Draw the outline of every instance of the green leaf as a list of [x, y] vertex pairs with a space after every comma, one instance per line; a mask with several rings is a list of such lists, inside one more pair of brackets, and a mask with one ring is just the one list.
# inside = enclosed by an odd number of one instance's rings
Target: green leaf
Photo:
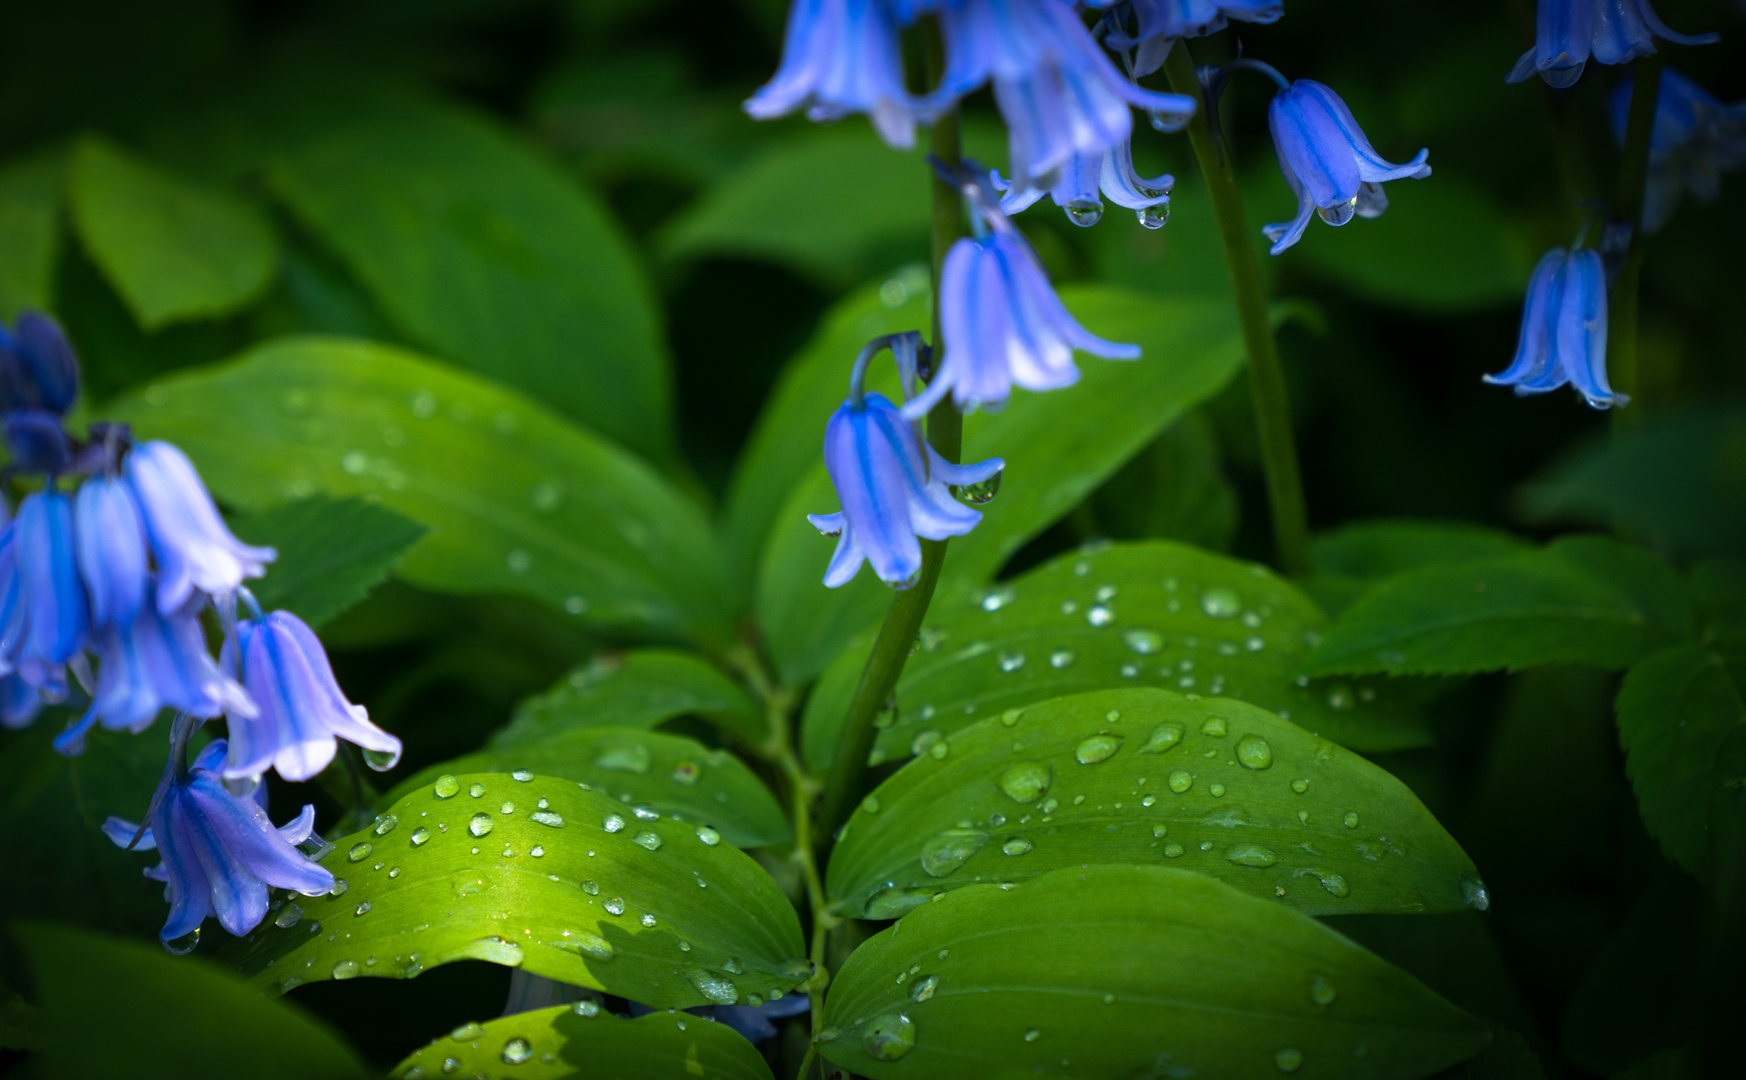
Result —
[[[509, 1075], [521, 1080], [559, 1080], [572, 1077], [636, 1080], [769, 1080], [772, 1074], [761, 1053], [730, 1027], [688, 1014], [653, 1013], [634, 1020], [620, 1019], [588, 1002], [520, 1013], [459, 1027], [409, 1056], [389, 1072], [394, 1078], [436, 1078], [453, 1072], [468, 1076]], [[501, 1070], [505, 1063], [517, 1066], [511, 1073]]]
[[1613, 1074], [1613, 1080], [1695, 1080], [1702, 1075], [1700, 1052], [1694, 1047], [1663, 1050], [1626, 1070]]
[[24, 308], [46, 311], [53, 307], [54, 278], [61, 240], [59, 220], [64, 196], [66, 163], [64, 153], [54, 152], [12, 162], [0, 170], [0, 320], [10, 325]]
[[727, 842], [744, 849], [788, 841], [789, 825], [769, 789], [741, 760], [725, 750], [713, 750], [690, 738], [624, 727], [586, 726], [551, 730], [507, 744], [496, 740], [490, 748], [424, 768], [398, 785], [378, 802], [384, 808], [431, 784], [443, 774], [526, 771], [577, 782], [619, 802], [623, 813], [632, 805], [647, 807], [676, 822], [712, 826]]
[[[1145, 357], [1135, 362], [1111, 362], [1081, 356], [1082, 380], [1072, 388], [1040, 395], [1018, 390], [1004, 411], [966, 418], [964, 460], [1004, 457], [1007, 466], [1000, 496], [982, 508], [985, 517], [972, 533], [952, 541], [939, 588], [943, 596], [963, 595], [990, 579], [1025, 542], [1067, 513], [1187, 409], [1215, 394], [1240, 369], [1243, 353], [1237, 329], [1224, 307], [1204, 299], [1146, 299], [1114, 289], [1087, 286], [1062, 290], [1063, 299], [1090, 331], [1144, 347]], [[839, 504], [820, 459], [783, 505], [763, 553], [755, 609], [781, 676], [792, 684], [815, 676], [861, 631], [879, 619], [890, 603], [890, 590], [866, 568], [848, 586], [828, 591], [821, 582], [836, 542], [817, 533], [805, 515], [833, 511]], [[819, 416], [826, 418], [842, 399], [818, 403]]]
[[166, 379], [109, 410], [146, 436], [167, 438], [186, 450], [218, 497], [246, 510], [312, 494], [361, 495], [432, 529], [406, 556], [397, 574], [416, 586], [461, 593], [501, 591], [530, 596], [606, 625], [641, 625], [710, 642], [726, 637], [722, 574], [709, 527], [698, 509], [644, 463], [513, 391], [392, 347], [332, 338], [289, 338], [263, 344], [231, 362]]
[[1338, 673], [1449, 674], [1521, 668], [1554, 663], [1580, 663], [1606, 668], [1624, 668], [1689, 630], [1692, 614], [1689, 592], [1666, 564], [1638, 548], [1604, 537], [1564, 537], [1543, 549], [1453, 565], [1434, 565], [1386, 579], [1365, 592], [1326, 632], [1305, 666], [1312, 676]]
[[1746, 742], [1746, 629], [1734, 628], [1711, 643], [1674, 646], [1637, 664], [1627, 673], [1616, 702], [1620, 741], [1627, 755], [1626, 766], [1645, 825], [1671, 859], [1701, 878], [1710, 872], [1713, 829], [1720, 826], [1719, 814], [1736, 804], [1728, 795], [1746, 783], [1739, 754]]
[[1064, 697], [991, 716], [940, 741], [879, 786], [853, 814], [828, 866], [828, 891], [856, 915], [890, 919], [944, 891], [986, 881], [1022, 881], [1063, 867], [1167, 861], [1310, 914], [1451, 911], [1486, 906], [1485, 892], [1471, 861], [1403, 783], [1357, 756], [1251, 705], [1223, 699], [1197, 700], [1155, 689], [1131, 689]]
[[[1426, 745], [1430, 738], [1423, 721], [1398, 688], [1385, 682], [1298, 682], [1309, 644], [1327, 623], [1312, 601], [1263, 567], [1162, 541], [1081, 550], [964, 600], [936, 600], [921, 633], [920, 651], [909, 659], [896, 689], [897, 715], [877, 738], [875, 758], [900, 760], [926, 741], [1007, 709], [1082, 691], [1150, 685], [1247, 701], [1339, 744], [1367, 752]], [[834, 662], [808, 700], [802, 741], [808, 761], [821, 768], [831, 760], [841, 722], [870, 643], [861, 645]]]
[[1194, 873], [1159, 867], [1095, 866], [1060, 870], [1013, 888], [985, 885], [960, 889], [913, 912], [857, 949], [834, 978], [827, 1000], [825, 1058], [872, 1080], [908, 1077], [1057, 1075], [1065, 1058], [1075, 1076], [1112, 1077], [1179, 1075], [1265, 1077], [1306, 1067], [1305, 1076], [1417, 1078], [1479, 1053], [1489, 1040], [1486, 1027], [1401, 972], [1308, 917]]
[[38, 993], [50, 1021], [50, 1036], [43, 1052], [43, 1075], [51, 1078], [126, 1077], [138, 1080], [212, 1080], [235, 1077], [244, 1062], [247, 1075], [260, 1080], [363, 1077], [371, 1074], [341, 1036], [291, 1003], [267, 1000], [232, 974], [197, 958], [173, 958], [156, 945], [123, 941], [41, 922], [15, 925], [12, 939], [32, 963]]
[[1370, 585], [1387, 578], [1421, 568], [1507, 556], [1531, 550], [1532, 544], [1508, 533], [1464, 522], [1399, 519], [1356, 522], [1314, 537], [1311, 549], [1312, 578], [1305, 587], [1326, 607], [1337, 610], [1346, 607]]
[[370, 828], [340, 840], [323, 862], [348, 884], [339, 894], [315, 898], [287, 895], [270, 920], [220, 954], [260, 987], [281, 993], [307, 982], [358, 977], [409, 978], [441, 964], [467, 959], [486, 960], [663, 1008], [768, 998], [808, 977], [803, 942], [793, 908], [765, 870], [706, 827], [660, 819], [566, 780], [523, 773], [525, 782], [504, 774], [470, 774], [407, 794]]
[[289, 609], [315, 628], [360, 601], [383, 580], [404, 552], [427, 533], [426, 527], [384, 507], [359, 498], [338, 499], [314, 496], [262, 510], [234, 523], [235, 532], [249, 542], [273, 546], [279, 554], [267, 576], [249, 586], [264, 610]]
[[738, 685], [696, 654], [675, 649], [634, 649], [598, 657], [566, 674], [550, 690], [520, 703], [511, 722], [492, 739], [493, 747], [504, 749], [541, 741], [572, 728], [596, 726], [651, 728], [675, 717], [697, 714], [750, 742], [758, 743], [768, 736], [765, 724], [752, 702]]
[[270, 170], [271, 185], [305, 224], [340, 256], [406, 336], [445, 356], [516, 388], [660, 462], [671, 458], [671, 379], [650, 284], [617, 225], [591, 193], [499, 128], [468, 112], [408, 96], [376, 96], [361, 101], [347, 120], [281, 154]]
[[13, 1050], [38, 1054], [49, 1045], [48, 1019], [45, 1012], [40, 1008], [27, 1002], [17, 993], [0, 986], [0, 1050]]
[[76, 142], [70, 161], [69, 192], [73, 219], [83, 245], [144, 329], [154, 330], [174, 322], [217, 317], [242, 308], [265, 290], [274, 276], [278, 254], [271, 222], [260, 210], [224, 192], [197, 186], [134, 157], [106, 140], [88, 136]]
[[1223, 472], [1217, 436], [1203, 408], [1185, 414], [1099, 488], [1089, 508], [1100, 535], [1115, 539], [1171, 539], [1214, 551], [1227, 551], [1237, 528], [1238, 506], [1237, 492]]

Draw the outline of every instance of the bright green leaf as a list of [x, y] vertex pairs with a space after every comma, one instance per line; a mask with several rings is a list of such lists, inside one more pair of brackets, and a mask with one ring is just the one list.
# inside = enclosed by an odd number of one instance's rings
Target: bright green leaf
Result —
[[624, 727], [588, 726], [556, 729], [518, 739], [509, 745], [497, 740], [487, 749], [421, 769], [378, 801], [384, 808], [433, 783], [443, 774], [526, 771], [577, 782], [619, 802], [623, 807], [644, 806], [677, 823], [712, 826], [725, 841], [744, 849], [788, 841], [790, 832], [786, 819], [768, 788], [741, 760], [725, 750], [713, 750], [690, 738]]
[[[1088, 690], [1147, 685], [1246, 701], [1344, 746], [1367, 752], [1425, 745], [1429, 737], [1423, 721], [1397, 688], [1381, 681], [1298, 681], [1310, 643], [1327, 624], [1311, 600], [1265, 568], [1173, 543], [1118, 544], [1068, 555], [965, 600], [936, 600], [896, 689], [897, 716], [878, 736], [874, 757], [894, 761], [917, 751], [918, 744], [1010, 708]], [[825, 674], [809, 699], [803, 730], [805, 757], [818, 768], [827, 765], [867, 649], [866, 645], [844, 654]]]
[[264, 610], [284, 608], [293, 611], [314, 628], [360, 601], [383, 580], [405, 551], [429, 530], [388, 508], [357, 498], [336, 499], [314, 496], [269, 508], [234, 523], [235, 530], [245, 541], [273, 546], [279, 555], [266, 577], [249, 585]]
[[10, 325], [22, 309], [49, 310], [53, 305], [54, 278], [61, 240], [60, 223], [66, 168], [64, 154], [54, 152], [10, 163], [0, 170], [0, 320]]
[[1063, 1075], [1063, 1058], [1074, 1076], [1092, 1077], [1183, 1076], [1267, 1077], [1289, 1072], [1354, 1079], [1423, 1077], [1482, 1051], [1490, 1037], [1486, 1027], [1401, 972], [1308, 917], [1194, 873], [1144, 865], [1066, 868], [1013, 888], [985, 885], [960, 889], [919, 908], [857, 949], [833, 980], [827, 1000], [824, 1057], [854, 1073], [880, 1080], [910, 1077]]
[[[1000, 496], [982, 508], [984, 519], [969, 535], [952, 540], [939, 587], [943, 596], [963, 595], [993, 577], [1014, 551], [1070, 510], [1187, 409], [1216, 393], [1239, 370], [1243, 353], [1237, 329], [1224, 308], [1207, 300], [1146, 299], [1104, 287], [1064, 288], [1062, 297], [1090, 331], [1144, 347], [1144, 358], [1128, 363], [1080, 356], [1081, 381], [1072, 388], [1042, 395], [1018, 390], [1003, 412], [974, 414], [965, 421], [964, 460], [1003, 456], [1007, 466]], [[855, 580], [840, 589], [824, 589], [821, 580], [837, 541], [820, 536], [804, 515], [834, 511], [839, 505], [821, 459], [784, 502], [763, 554], [755, 609], [782, 677], [794, 684], [815, 676], [861, 631], [879, 619], [890, 603], [890, 590], [865, 566]], [[824, 416], [841, 403], [819, 404]]]
[[432, 529], [399, 565], [399, 576], [422, 587], [464, 593], [503, 591], [527, 595], [605, 624], [642, 625], [707, 641], [726, 637], [722, 573], [708, 525], [697, 508], [644, 463], [513, 391], [396, 348], [334, 338], [292, 338], [266, 343], [233, 362], [168, 378], [109, 410], [148, 437], [167, 438], [187, 450], [218, 497], [247, 510], [309, 494], [363, 495]]
[[1405, 786], [1375, 765], [1263, 710], [1227, 699], [1196, 700], [1152, 688], [1068, 696], [991, 716], [940, 741], [874, 790], [855, 812], [829, 863], [828, 890], [855, 914], [890, 919], [946, 890], [987, 881], [1017, 882], [1066, 866], [1163, 862], [1222, 879], [1234, 887], [1310, 914], [1451, 911], [1486, 906], [1485, 891], [1469, 858]]
[[764, 869], [705, 826], [664, 820], [562, 779], [523, 773], [525, 782], [504, 774], [469, 774], [407, 794], [371, 827], [341, 840], [322, 862], [348, 883], [337, 895], [311, 898], [287, 894], [266, 922], [220, 954], [261, 987], [282, 993], [306, 982], [359, 977], [409, 978], [435, 966], [465, 959], [487, 960], [662, 1008], [727, 1003], [789, 990], [808, 974], [795, 910]]
[[555, 733], [579, 727], [604, 726], [649, 728], [679, 716], [696, 715], [713, 721], [748, 741], [761, 742], [767, 735], [766, 724], [742, 688], [696, 654], [674, 649], [635, 649], [599, 657], [567, 673], [549, 691], [521, 702], [511, 722], [493, 738], [493, 747], [505, 749], [543, 740]]
[[255, 1080], [338, 1080], [371, 1075], [353, 1050], [336, 1033], [292, 1003], [267, 1000], [234, 975], [199, 958], [174, 958], [155, 944], [122, 941], [40, 922], [13, 926], [13, 939], [30, 961], [51, 1031], [42, 1059], [42, 1075], [55, 1080], [81, 1080], [92, 1077], [126, 1077], [132, 1080], [229, 1080], [241, 1070]]
[[559, 1080], [581, 1076], [593, 1080], [768, 1080], [773, 1076], [761, 1053], [730, 1027], [692, 1015], [656, 1013], [632, 1020], [619, 1019], [588, 1001], [578, 1008], [567, 1005], [515, 1014], [457, 1028], [409, 1056], [389, 1072], [393, 1078], [433, 1080], [447, 1074], [514, 1077], [518, 1080]]
[[477, 115], [411, 97], [379, 97], [361, 102], [348, 120], [280, 155], [269, 174], [272, 185], [304, 223], [336, 251], [405, 334], [440, 354], [509, 385], [661, 462], [670, 457], [670, 377], [651, 287], [619, 228], [591, 193], [512, 137]]
[[106, 140], [89, 136], [76, 143], [70, 162], [69, 192], [73, 217], [81, 242], [144, 329], [154, 330], [174, 322], [220, 316], [241, 308], [264, 291], [275, 273], [278, 245], [269, 219], [258, 209], [226, 193], [200, 187], [138, 159]]
[[1580, 663], [1606, 668], [1625, 667], [1690, 629], [1691, 601], [1685, 586], [1664, 563], [1640, 549], [1601, 537], [1562, 538], [1544, 549], [1450, 565], [1432, 565], [1389, 578], [1370, 588], [1329, 627], [1305, 666], [1312, 676], [1338, 673], [1449, 674], [1521, 668], [1553, 663]]

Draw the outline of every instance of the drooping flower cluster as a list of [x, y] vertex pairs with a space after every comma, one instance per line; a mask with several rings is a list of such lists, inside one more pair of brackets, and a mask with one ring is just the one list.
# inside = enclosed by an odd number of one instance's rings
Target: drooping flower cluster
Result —
[[[1175, 39], [1204, 36], [1221, 30], [1232, 20], [1263, 24], [1277, 21], [1283, 14], [1283, 0], [1090, 0], [1089, 7], [1112, 9], [1114, 27], [1105, 37], [1106, 44], [1115, 49], [1134, 49], [1133, 69], [1135, 76], [1143, 76], [1158, 70]], [[1129, 21], [1124, 10], [1131, 12], [1133, 31], [1126, 30]]]
[[1528, 290], [1516, 356], [1505, 372], [1484, 377], [1489, 384], [1513, 386], [1518, 395], [1545, 393], [1572, 384], [1589, 405], [1599, 410], [1627, 403], [1610, 389], [1605, 368], [1608, 321], [1606, 277], [1600, 253], [1592, 249], [1558, 249], [1550, 250], [1537, 265]]
[[1648, 0], [1538, 0], [1535, 46], [1523, 54], [1505, 79], [1511, 83], [1524, 81], [1537, 73], [1550, 86], [1563, 88], [1578, 81], [1589, 59], [1605, 65], [1621, 64], [1654, 52], [1655, 37], [1683, 45], [1706, 45], [1719, 40], [1719, 34], [1683, 35], [1670, 30], [1655, 13]]
[[[1720, 173], [1746, 166], [1746, 102], [1726, 104], [1672, 68], [1663, 68], [1651, 136], [1649, 170], [1641, 223], [1646, 231], [1657, 231], [1671, 216], [1683, 192], [1688, 191], [1701, 202], [1712, 203], [1719, 195]], [[1618, 143], [1624, 142], [1633, 81], [1627, 77], [1610, 98], [1610, 116]]]

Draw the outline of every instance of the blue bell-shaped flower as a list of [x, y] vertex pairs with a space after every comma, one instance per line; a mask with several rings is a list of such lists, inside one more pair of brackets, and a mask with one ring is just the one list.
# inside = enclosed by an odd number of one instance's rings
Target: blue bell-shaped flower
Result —
[[85, 646], [89, 625], [87, 595], [76, 564], [72, 504], [66, 495], [51, 489], [25, 496], [10, 527], [18, 586], [15, 610], [17, 638], [7, 633], [6, 648], [16, 647], [16, 669], [24, 681], [55, 701], [66, 695], [66, 663], [79, 655]]
[[907, 91], [899, 37], [899, 25], [915, 17], [910, 5], [899, 0], [794, 0], [790, 10], [782, 62], [776, 75], [743, 105], [755, 119], [771, 119], [804, 108], [813, 121], [833, 121], [854, 113], [866, 113], [887, 144], [903, 149], [913, 146], [916, 121], [915, 102]]
[[1134, 75], [1144, 76], [1159, 69], [1174, 39], [1209, 35], [1223, 29], [1229, 20], [1263, 24], [1274, 22], [1283, 15], [1283, 0], [1091, 0], [1087, 6], [1098, 8], [1114, 8], [1124, 1], [1132, 12], [1134, 28], [1130, 34], [1125, 16], [1103, 40], [1113, 50], [1135, 48]]
[[1511, 83], [1521, 82], [1537, 73], [1549, 85], [1562, 88], [1576, 83], [1590, 58], [1605, 65], [1622, 64], [1655, 51], [1653, 40], [1658, 37], [1681, 45], [1702, 45], [1719, 41], [1718, 34], [1684, 35], [1671, 31], [1654, 12], [1648, 0], [1538, 0], [1535, 46], [1523, 54], [1505, 79]]
[[218, 600], [232, 596], [245, 579], [260, 577], [276, 556], [274, 549], [243, 544], [230, 533], [191, 462], [181, 450], [167, 442], [155, 441], [138, 445], [127, 454], [124, 467], [142, 515], [159, 574], [158, 599], [160, 613], [167, 615], [182, 608], [196, 589]]
[[[1650, 167], [1643, 206], [1643, 228], [1655, 232], [1669, 219], [1683, 192], [1688, 191], [1703, 204], [1713, 202], [1719, 197], [1720, 173], [1746, 167], [1746, 102], [1725, 103], [1672, 68], [1663, 68], [1651, 137]], [[1633, 80], [1628, 76], [1611, 96], [1610, 113], [1617, 141], [1623, 145]]]
[[113, 626], [125, 631], [139, 611], [148, 587], [148, 556], [146, 530], [131, 486], [121, 479], [98, 474], [85, 482], [74, 497], [74, 542], [78, 565], [88, 594], [91, 623], [94, 628]]
[[1570, 383], [1594, 409], [1625, 405], [1628, 399], [1611, 391], [1605, 372], [1608, 318], [1606, 278], [1600, 253], [1592, 249], [1558, 249], [1546, 253], [1530, 279], [1515, 359], [1503, 373], [1483, 377], [1488, 384], [1513, 386], [1518, 395], [1545, 393]]
[[1140, 223], [1149, 228], [1161, 228], [1167, 218], [1174, 177], [1166, 174], [1151, 178], [1139, 177], [1133, 163], [1130, 140], [1124, 140], [1101, 154], [1076, 154], [1056, 173], [1053, 185], [1047, 189], [1018, 189], [995, 175], [993, 181], [995, 187], [1006, 192], [999, 204], [1000, 211], [1009, 215], [1021, 212], [1047, 193], [1073, 224], [1085, 227], [1095, 224], [1104, 212], [1100, 192], [1118, 205], [1134, 210]]

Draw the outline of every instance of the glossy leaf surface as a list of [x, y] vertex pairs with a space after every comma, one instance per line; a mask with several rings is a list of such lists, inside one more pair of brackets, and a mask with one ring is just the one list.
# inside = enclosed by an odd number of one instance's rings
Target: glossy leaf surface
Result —
[[403, 553], [429, 531], [423, 526], [388, 508], [356, 498], [337, 499], [316, 496], [269, 508], [232, 524], [236, 533], [247, 542], [271, 546], [279, 553], [269, 575], [249, 586], [264, 610], [290, 609], [312, 627], [318, 626], [361, 600], [384, 579]]
[[557, 732], [592, 726], [652, 727], [680, 715], [700, 715], [749, 740], [761, 741], [768, 733], [743, 689], [695, 653], [665, 649], [634, 649], [597, 658], [572, 670], [546, 693], [522, 701], [510, 723], [493, 737], [493, 746], [505, 748], [543, 740]]

